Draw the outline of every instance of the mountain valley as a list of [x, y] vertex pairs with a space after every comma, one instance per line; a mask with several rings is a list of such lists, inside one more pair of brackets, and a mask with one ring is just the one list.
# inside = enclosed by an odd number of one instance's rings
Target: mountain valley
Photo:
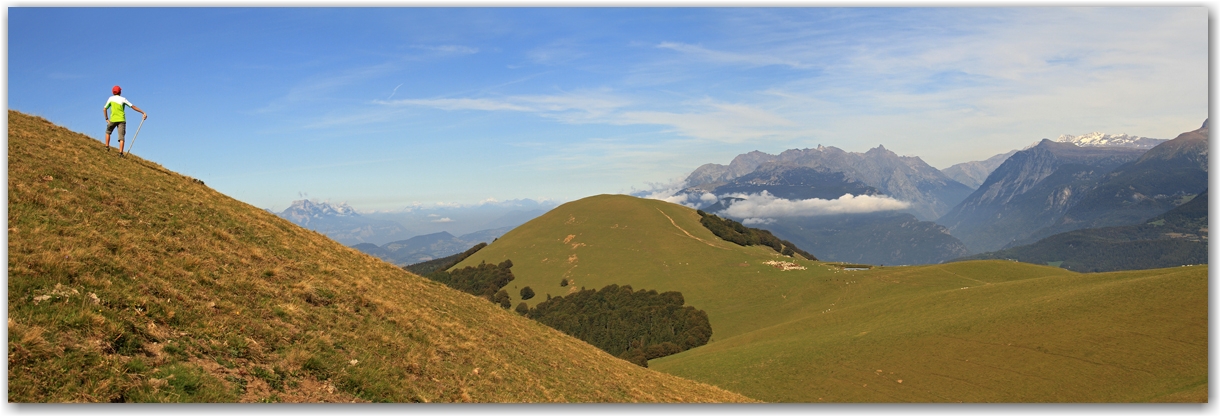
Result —
[[[192, 179], [135, 156], [118, 158], [93, 140], [35, 117], [9, 111], [9, 393], [11, 402], [120, 401], [161, 402], [755, 402], [1206, 402], [1208, 398], [1208, 265], [1082, 274], [1060, 267], [994, 259], [901, 267], [903, 256], [960, 257], [966, 246], [942, 226], [901, 210], [756, 223], [819, 259], [765, 246], [741, 246], [716, 236], [693, 207], [623, 195], [597, 195], [562, 204], [506, 232], [453, 267], [500, 265], [513, 271], [498, 305], [421, 277], [275, 215], [223, 195]], [[501, 305], [532, 306], [607, 286], [631, 293], [661, 293], [707, 314], [708, 343], [649, 361], [645, 369]], [[1137, 172], [1142, 152], [1047, 142], [1009, 157], [987, 180], [968, 200], [980, 208], [1001, 197], [1014, 201], [1103, 183], [1111, 172]], [[763, 160], [744, 174], [725, 167], [715, 188], [758, 172], [733, 186], [792, 185], [785, 195], [812, 195], [798, 186], [814, 184], [830, 191], [884, 192], [882, 188], [822, 165], [783, 166]], [[1107, 231], [1112, 234], [1165, 235], [1206, 246], [1206, 192], [1133, 230]], [[445, 245], [454, 235], [441, 233], [375, 247], [382, 250]], [[918, 158], [895, 159], [880, 148], [852, 158], [900, 161], [911, 169], [892, 172], [922, 172]], [[821, 161], [827, 149], [791, 153], [788, 157]], [[781, 229], [838, 230], [786, 236]], [[866, 252], [895, 262], [862, 264]], [[335, 215], [353, 217], [346, 209], [331, 207]], [[1196, 149], [1165, 153], [1195, 155]], [[890, 245], [862, 246], [878, 239]], [[1016, 183], [1024, 193], [1006, 190]]]

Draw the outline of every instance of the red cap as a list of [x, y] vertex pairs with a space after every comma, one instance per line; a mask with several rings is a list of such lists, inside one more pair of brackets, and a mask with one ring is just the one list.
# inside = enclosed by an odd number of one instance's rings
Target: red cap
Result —
[[112, 88], [112, 92], [115, 94], [119, 94], [121, 93], [121, 89], [120, 86], [116, 85]]

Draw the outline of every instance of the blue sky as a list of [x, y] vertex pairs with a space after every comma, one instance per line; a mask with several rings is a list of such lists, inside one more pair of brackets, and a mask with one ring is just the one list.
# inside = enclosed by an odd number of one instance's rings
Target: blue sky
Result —
[[127, 98], [150, 114], [136, 142], [135, 153], [255, 206], [280, 211], [301, 196], [347, 202], [359, 210], [390, 210], [418, 203], [463, 203], [521, 198], [571, 200], [600, 193], [624, 193], [679, 181], [704, 162], [727, 164], [736, 154], [827, 145], [861, 153], [880, 144], [901, 155], [919, 156], [938, 169], [1024, 147], [1040, 139], [1098, 131], [1169, 139], [1199, 126], [1208, 114], [1208, 10], [1203, 7], [1161, 8], [610, 8], [339, 8], [12, 8], [8, 9], [8, 106], [101, 139], [105, 125], [100, 111], [112, 85], [121, 85]]

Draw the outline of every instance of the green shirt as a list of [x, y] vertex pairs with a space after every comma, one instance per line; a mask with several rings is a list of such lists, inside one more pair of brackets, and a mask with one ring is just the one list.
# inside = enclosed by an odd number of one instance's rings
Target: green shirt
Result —
[[125, 122], [125, 108], [128, 106], [134, 106], [125, 98], [118, 95], [114, 95], [109, 98], [103, 108], [109, 109], [110, 119], [109, 117], [110, 122]]

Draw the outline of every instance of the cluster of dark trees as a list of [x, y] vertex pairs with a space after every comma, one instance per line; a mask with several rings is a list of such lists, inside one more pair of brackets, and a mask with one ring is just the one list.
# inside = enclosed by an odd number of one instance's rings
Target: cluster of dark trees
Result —
[[[681, 293], [672, 291], [661, 293], [651, 290], [634, 291], [630, 286], [609, 285], [599, 290], [583, 290], [566, 296], [551, 297], [532, 308], [522, 301], [515, 309], [518, 313], [564, 332], [635, 364], [646, 367], [648, 360], [670, 355], [706, 344], [710, 339], [712, 331], [706, 312], [684, 305], [685, 301]], [[514, 279], [511, 259], [495, 264], [482, 263], [478, 265], [449, 271], [446, 270], [485, 246], [481, 244], [464, 253], [453, 256], [444, 263], [437, 263], [425, 277], [461, 291], [485, 298], [505, 309], [510, 309], [511, 299], [504, 287]], [[537, 295], [528, 285], [520, 290], [521, 300], [528, 300]], [[561, 286], [569, 284], [568, 279], [563, 279]]]
[[512, 264], [511, 260], [506, 260], [498, 264], [481, 263], [477, 266], [472, 266], [450, 271], [438, 270], [425, 276], [430, 279], [444, 284], [458, 290], [488, 299], [506, 309], [511, 308], [511, 299], [504, 287], [511, 281], [515, 279], [511, 271]]
[[779, 238], [768, 231], [745, 226], [733, 220], [721, 217], [698, 210], [698, 214], [702, 217], [700, 222], [714, 234], [723, 239], [742, 246], [761, 245], [770, 247], [780, 254], [791, 257], [798, 254], [802, 257], [809, 260], [818, 260], [813, 255], [800, 249], [790, 242]]
[[421, 276], [426, 276], [438, 270], [446, 270], [454, 266], [472, 255], [483, 248], [487, 246], [487, 243], [479, 243], [464, 252], [445, 257], [405, 266], [404, 269]]
[[600, 290], [584, 290], [565, 296], [549, 298], [532, 308], [527, 308], [524, 302], [516, 310], [528, 317], [578, 338], [619, 357], [645, 367], [648, 360], [673, 354], [706, 344], [712, 335], [712, 329], [706, 313], [691, 306], [684, 306], [684, 297], [678, 292], [659, 293], [654, 290], [634, 290], [629, 286], [608, 285]]

